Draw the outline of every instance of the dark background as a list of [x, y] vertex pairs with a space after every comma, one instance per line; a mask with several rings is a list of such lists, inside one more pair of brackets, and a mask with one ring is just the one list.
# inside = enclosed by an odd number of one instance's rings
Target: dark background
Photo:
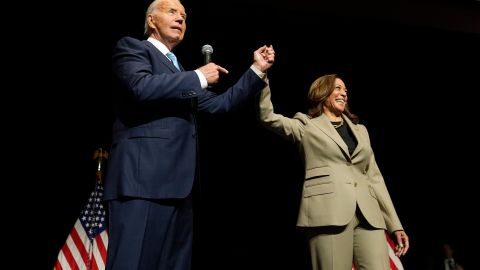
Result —
[[[474, 244], [478, 243], [476, 223], [472, 221], [477, 213], [478, 159], [477, 95], [480, 88], [480, 2], [471, 0], [365, 1], [323, 1], [183, 0], [188, 15], [186, 39], [174, 50], [180, 62], [188, 71], [202, 65], [201, 45], [209, 44], [214, 48], [213, 61], [230, 71], [213, 90], [220, 92], [235, 81], [251, 65], [253, 51], [264, 44], [272, 44], [276, 51], [276, 63], [269, 73], [276, 112], [289, 116], [305, 109], [305, 96], [312, 81], [327, 73], [339, 73], [349, 89], [349, 102], [352, 110], [368, 128], [376, 156], [400, 218], [411, 239], [411, 251], [402, 259], [405, 269], [425, 269], [426, 262], [443, 240], [452, 243], [467, 270], [476, 268]], [[29, 88], [28, 97], [21, 92], [21, 107], [6, 114], [15, 116], [9, 135], [22, 140], [21, 145], [7, 140], [7, 146], [15, 148], [15, 177], [29, 206], [19, 206], [15, 213], [21, 215], [29, 238], [39, 239], [32, 248], [40, 259], [23, 262], [35, 265], [35, 269], [51, 269], [58, 253], [94, 185], [95, 163], [92, 158], [97, 147], [108, 148], [112, 118], [110, 98], [110, 55], [115, 42], [124, 35], [142, 38], [144, 13], [150, 1], [128, 0], [103, 3], [84, 2], [64, 3], [59, 12], [53, 4], [38, 3], [31, 7], [37, 14], [23, 17], [39, 37], [21, 36], [29, 46], [26, 63], [7, 66], [23, 76], [15, 82]], [[202, 187], [195, 266], [205, 269], [309, 269], [309, 256], [304, 237], [295, 227], [302, 182], [302, 165], [293, 146], [260, 126], [255, 117], [255, 104], [252, 100], [238, 111], [227, 115], [200, 116], [200, 144]]]

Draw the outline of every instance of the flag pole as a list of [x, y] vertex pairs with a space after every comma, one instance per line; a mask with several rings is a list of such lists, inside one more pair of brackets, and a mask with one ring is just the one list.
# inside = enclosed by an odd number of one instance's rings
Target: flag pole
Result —
[[104, 162], [104, 161], [108, 160], [108, 153], [107, 151], [102, 149], [103, 148], [99, 148], [94, 152], [93, 159], [97, 161], [97, 167], [96, 176], [96, 180], [100, 182], [101, 183], [103, 183], [103, 175], [102, 166]]

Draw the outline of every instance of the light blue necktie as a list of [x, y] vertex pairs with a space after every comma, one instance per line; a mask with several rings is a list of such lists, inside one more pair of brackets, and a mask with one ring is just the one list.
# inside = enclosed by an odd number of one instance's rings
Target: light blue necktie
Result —
[[178, 70], [180, 70], [180, 68], [176, 57], [172, 52], [168, 52], [166, 55], [173, 63]]

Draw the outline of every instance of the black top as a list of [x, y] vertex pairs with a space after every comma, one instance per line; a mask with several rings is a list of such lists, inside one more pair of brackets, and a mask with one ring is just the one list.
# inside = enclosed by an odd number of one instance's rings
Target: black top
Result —
[[353, 152], [357, 145], [357, 142], [352, 132], [345, 123], [339, 122], [331, 122], [334, 126], [339, 134], [342, 138], [346, 144], [348, 148], [349, 153], [351, 156]]

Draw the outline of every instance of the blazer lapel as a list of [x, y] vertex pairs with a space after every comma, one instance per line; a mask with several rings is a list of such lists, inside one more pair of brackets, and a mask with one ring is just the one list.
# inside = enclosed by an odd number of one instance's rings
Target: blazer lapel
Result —
[[351, 156], [351, 158], [354, 158], [361, 150], [364, 146], [362, 139], [360, 138], [361, 134], [358, 125], [352, 123], [348, 117], [345, 116], [343, 117], [345, 122], [349, 127], [353, 134], [357, 142], [357, 145], [354, 151]]
[[346, 156], [350, 156], [348, 151], [348, 147], [344, 141], [333, 126], [328, 118], [325, 114], [321, 114], [321, 115], [311, 120], [313, 124], [317, 127], [335, 142], [340, 148], [344, 153]]

